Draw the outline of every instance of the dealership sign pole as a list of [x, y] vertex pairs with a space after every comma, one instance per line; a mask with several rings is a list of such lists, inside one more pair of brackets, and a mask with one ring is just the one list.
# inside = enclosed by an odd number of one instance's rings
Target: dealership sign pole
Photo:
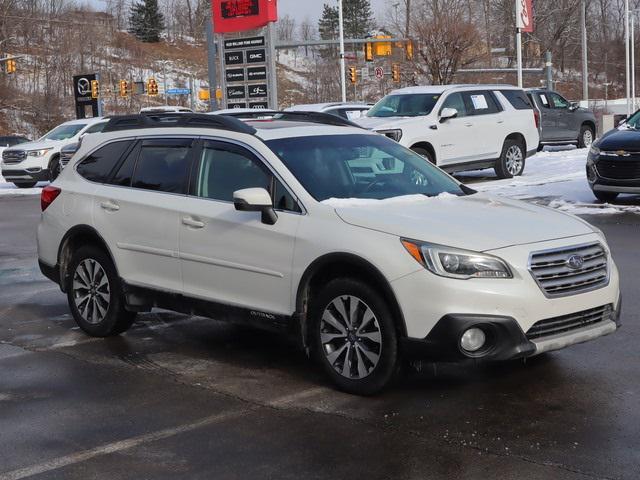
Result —
[[515, 0], [516, 14], [516, 45], [517, 65], [518, 87], [522, 88], [523, 84], [522, 45], [522, 32], [533, 32], [533, 21], [532, 0]]
[[[214, 31], [220, 34], [220, 52], [221, 78], [224, 108], [278, 108], [275, 51], [275, 31], [273, 22], [277, 21], [277, 0], [212, 0]], [[251, 30], [254, 36], [242, 37], [237, 34]], [[255, 35], [256, 30], [259, 34]]]
[[344, 28], [343, 9], [343, 5], [342, 0], [338, 0], [339, 28], [340, 53], [339, 51], [340, 63], [341, 86], [342, 102], [345, 103], [346, 101], [346, 71], [345, 58], [344, 35]]

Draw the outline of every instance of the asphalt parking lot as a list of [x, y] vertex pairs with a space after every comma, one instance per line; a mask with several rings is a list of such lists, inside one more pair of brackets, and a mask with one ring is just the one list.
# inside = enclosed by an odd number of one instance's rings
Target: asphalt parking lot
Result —
[[624, 303], [623, 328], [611, 336], [527, 361], [490, 366], [424, 364], [422, 370], [405, 374], [389, 391], [372, 398], [358, 398], [334, 391], [299, 349], [273, 334], [162, 311], [143, 314], [131, 330], [120, 337], [105, 340], [89, 338], [78, 330], [68, 311], [65, 296], [37, 271], [35, 233], [39, 215], [38, 196], [13, 196], [0, 199], [0, 480], [28, 478], [47, 479], [212, 479], [364, 478], [415, 479], [636, 479], [640, 477], [640, 340], [638, 280], [640, 273], [638, 246], [640, 216], [631, 214], [604, 215], [588, 218], [606, 233], [621, 272]]

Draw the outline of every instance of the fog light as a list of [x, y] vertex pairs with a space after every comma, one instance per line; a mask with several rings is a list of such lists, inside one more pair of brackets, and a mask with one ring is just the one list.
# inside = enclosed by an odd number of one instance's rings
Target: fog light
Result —
[[461, 338], [460, 342], [463, 349], [469, 352], [475, 352], [482, 348], [486, 341], [486, 335], [481, 329], [477, 328], [470, 328], [464, 332]]

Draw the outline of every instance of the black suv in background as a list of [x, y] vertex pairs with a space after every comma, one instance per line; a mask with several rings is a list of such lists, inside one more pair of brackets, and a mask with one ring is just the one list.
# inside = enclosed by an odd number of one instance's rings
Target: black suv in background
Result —
[[606, 133], [599, 139], [594, 142], [589, 151], [587, 163], [587, 177], [591, 188], [596, 198], [604, 202], [614, 201], [620, 193], [640, 194], [640, 110], [628, 118], [623, 125]]
[[556, 92], [543, 89], [527, 89], [527, 94], [530, 100], [540, 113], [540, 141], [539, 150], [546, 145], [576, 145], [580, 148], [586, 148], [590, 146], [595, 138], [596, 128], [596, 120], [594, 115], [590, 110], [581, 108], [575, 103], [570, 102]]

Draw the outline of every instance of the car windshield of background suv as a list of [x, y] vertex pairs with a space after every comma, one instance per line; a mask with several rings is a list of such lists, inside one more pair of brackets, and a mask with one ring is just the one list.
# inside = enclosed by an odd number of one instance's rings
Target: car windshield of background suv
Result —
[[625, 126], [632, 129], [636, 130], [640, 129], [640, 111], [637, 111], [629, 117], [629, 119], [625, 122]]
[[407, 94], [403, 95], [390, 95], [385, 97], [367, 112], [367, 117], [393, 117], [397, 116], [404, 117], [412, 117], [429, 115], [440, 97], [438, 94]]
[[458, 195], [465, 195], [458, 183], [425, 159], [384, 136], [353, 134], [301, 137], [271, 140], [266, 142], [308, 192], [318, 201], [334, 198], [385, 199], [401, 196], [420, 194], [428, 196], [436, 196], [443, 193]]
[[88, 125], [86, 124], [73, 124], [71, 125], [61, 125], [52, 130], [40, 138], [40, 141], [45, 140], [65, 140], [73, 137], [82, 129]]

